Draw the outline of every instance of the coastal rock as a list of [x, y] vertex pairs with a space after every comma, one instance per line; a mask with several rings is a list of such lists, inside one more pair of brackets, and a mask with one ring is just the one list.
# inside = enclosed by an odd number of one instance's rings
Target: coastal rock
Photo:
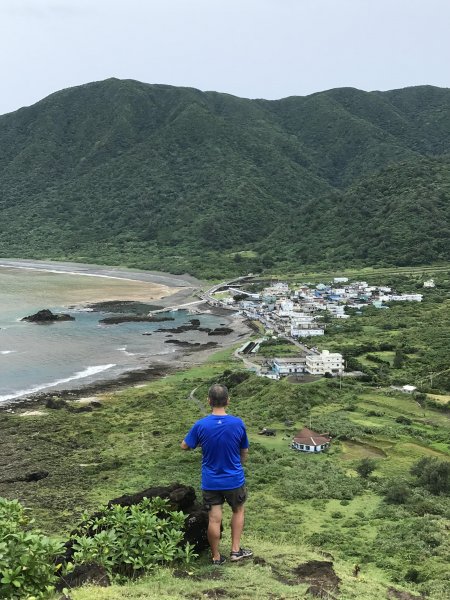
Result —
[[47, 399], [45, 403], [46, 408], [50, 409], [54, 409], [58, 410], [67, 407], [67, 402], [63, 399], [59, 397], [54, 396]]
[[129, 322], [159, 322], [172, 321], [176, 320], [172, 317], [161, 317], [150, 315], [151, 316], [127, 315], [122, 315], [118, 316], [106, 317], [99, 320], [99, 323], [106, 324], [117, 324]]
[[208, 333], [209, 337], [210, 336], [227, 335], [233, 332], [233, 329], [232, 329], [228, 327], [218, 327]]
[[29, 322], [38, 323], [51, 323], [57, 321], [72, 321], [76, 319], [69, 314], [61, 313], [53, 313], [48, 309], [43, 309], [32, 315], [26, 316], [20, 320]]
[[165, 340], [165, 342], [163, 343], [170, 344], [174, 344], [178, 345], [182, 347], [197, 347], [201, 345], [200, 343], [186, 341], [182, 340], [174, 339], [168, 339], [170, 340]]
[[197, 331], [209, 333], [212, 330], [209, 328], [200, 327], [200, 320], [195, 318], [189, 320], [189, 324], [184, 324], [174, 328], [162, 328], [157, 330], [157, 332], [172, 333], [170, 334], [177, 333], [181, 333], [191, 331]]

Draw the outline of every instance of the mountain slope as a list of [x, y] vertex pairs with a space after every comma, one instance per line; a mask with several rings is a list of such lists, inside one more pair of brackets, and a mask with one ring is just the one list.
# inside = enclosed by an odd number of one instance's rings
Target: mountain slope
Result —
[[[285, 265], [334, 261], [338, 256], [372, 262], [405, 260], [409, 244], [428, 239], [436, 221], [440, 238], [423, 253], [420, 244], [409, 260], [416, 262], [450, 259], [449, 251], [441, 244], [448, 222], [448, 163], [445, 156], [450, 150], [450, 91], [428, 87], [369, 93], [347, 88], [276, 101], [248, 100], [214, 92], [112, 79], [57, 92], [31, 107], [0, 117], [0, 255], [46, 257], [122, 263], [212, 276], [249, 269], [260, 269], [282, 260]], [[418, 189], [429, 197], [421, 220], [413, 208], [420, 203]], [[402, 235], [390, 232], [403, 223]], [[385, 221], [387, 210], [397, 215]], [[444, 181], [440, 191], [434, 178]]]

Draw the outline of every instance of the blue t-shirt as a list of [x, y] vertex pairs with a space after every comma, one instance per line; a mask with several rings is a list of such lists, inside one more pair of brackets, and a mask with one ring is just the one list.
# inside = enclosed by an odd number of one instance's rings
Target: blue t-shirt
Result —
[[211, 415], [197, 421], [186, 436], [185, 441], [188, 446], [193, 449], [200, 445], [202, 449], [202, 490], [228, 490], [241, 487], [246, 482], [240, 458], [240, 450], [248, 448], [249, 444], [245, 426], [241, 419], [232, 415]]

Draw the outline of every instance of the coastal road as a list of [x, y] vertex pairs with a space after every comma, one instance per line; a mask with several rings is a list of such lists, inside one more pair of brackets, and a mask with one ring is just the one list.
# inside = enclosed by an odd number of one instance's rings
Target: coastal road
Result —
[[147, 314], [152, 315], [153, 315], [158, 313], [171, 311], [185, 308], [200, 304], [204, 304], [206, 300], [202, 299], [200, 300], [194, 301], [186, 303], [170, 306], [155, 310], [151, 311]]

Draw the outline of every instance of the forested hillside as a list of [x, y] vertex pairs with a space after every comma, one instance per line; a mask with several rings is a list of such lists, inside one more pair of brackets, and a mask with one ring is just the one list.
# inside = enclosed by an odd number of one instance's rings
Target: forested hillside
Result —
[[34, 105], [0, 117], [0, 252], [1, 256], [69, 259], [165, 269], [174, 272], [188, 271], [204, 277], [266, 269], [296, 269], [299, 265], [386, 264], [417, 264], [450, 259], [450, 157], [450, 90], [426, 86], [386, 92], [367, 92], [346, 88], [275, 101], [249, 100], [212, 92], [112, 79], [58, 92]]

